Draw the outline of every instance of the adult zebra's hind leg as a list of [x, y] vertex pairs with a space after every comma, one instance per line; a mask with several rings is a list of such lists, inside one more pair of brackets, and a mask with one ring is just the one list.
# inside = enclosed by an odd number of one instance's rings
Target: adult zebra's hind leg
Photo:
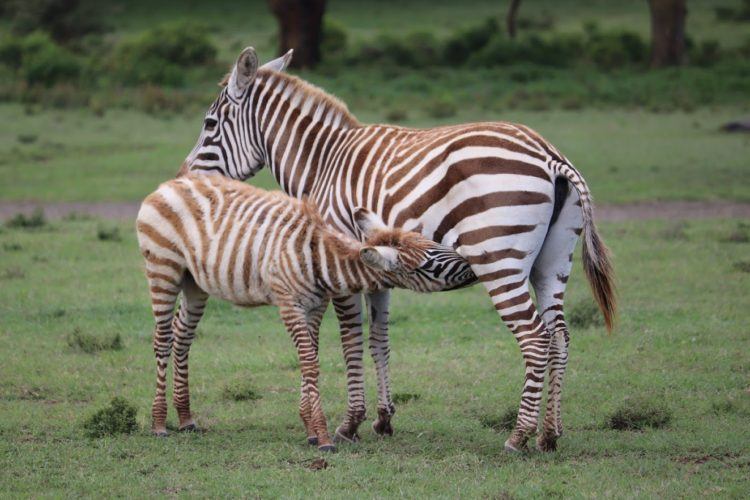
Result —
[[561, 404], [563, 379], [568, 359], [569, 335], [563, 312], [563, 297], [572, 266], [573, 253], [583, 226], [579, 197], [575, 190], [571, 190], [558, 216], [550, 228], [546, 237], [541, 251], [534, 264], [531, 275], [531, 281], [536, 293], [537, 303], [543, 319], [551, 335], [548, 365], [549, 380], [546, 411], [541, 431], [537, 437], [537, 448], [543, 451], [552, 451], [556, 449], [558, 439], [563, 432]]
[[367, 301], [369, 308], [369, 317], [370, 329], [369, 344], [371, 355], [375, 364], [377, 376], [378, 394], [378, 417], [373, 423], [373, 430], [380, 435], [393, 435], [393, 429], [390, 421], [395, 412], [395, 407], [392, 401], [389, 373], [389, 364], [390, 350], [388, 332], [390, 290], [384, 290], [367, 295]]
[[172, 328], [174, 337], [173, 348], [174, 359], [173, 364], [173, 402], [178, 414], [180, 431], [195, 431], [197, 428], [191, 414], [188, 375], [188, 357], [190, 348], [193, 341], [198, 323], [202, 317], [209, 296], [196, 285], [191, 275], [186, 273], [182, 288], [183, 293], [180, 305], [179, 312], [174, 319]]

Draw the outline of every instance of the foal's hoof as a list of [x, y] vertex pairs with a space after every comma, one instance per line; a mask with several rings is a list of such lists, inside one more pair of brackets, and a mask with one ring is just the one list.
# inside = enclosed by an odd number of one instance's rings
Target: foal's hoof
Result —
[[372, 427], [375, 433], [381, 436], [392, 436], [394, 433], [393, 427], [391, 425], [390, 421], [382, 421], [378, 419], [373, 422]]
[[520, 454], [524, 452], [524, 449], [518, 447], [510, 442], [510, 440], [506, 440], [505, 444], [504, 445], [504, 450], [509, 453], [514, 454]]
[[152, 431], [154, 437], [160, 438], [164, 438], [168, 437], [169, 433], [165, 430], [160, 430], [158, 431]]
[[191, 433], [192, 432], [200, 432], [200, 428], [194, 423], [191, 423], [179, 428], [179, 432]]
[[307, 439], [308, 444], [311, 445], [317, 446], [318, 444], [318, 440], [317, 436], [308, 436]]
[[333, 438], [334, 442], [339, 443], [343, 442], [346, 443], [354, 444], [360, 441], [360, 437], [357, 432], [349, 433], [343, 430], [339, 426], [336, 430]]
[[322, 445], [318, 447], [318, 450], [322, 452], [328, 452], [332, 453], [336, 451], [336, 446], [332, 444], [328, 444], [326, 445]]

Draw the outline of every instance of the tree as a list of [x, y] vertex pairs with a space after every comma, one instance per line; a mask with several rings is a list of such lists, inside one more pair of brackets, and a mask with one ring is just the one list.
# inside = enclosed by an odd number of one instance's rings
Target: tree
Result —
[[294, 49], [294, 56], [291, 62], [291, 66], [296, 68], [313, 67], [320, 62], [321, 56], [320, 48], [322, 36], [322, 22], [325, 9], [325, 0], [269, 0], [269, 5], [279, 24], [279, 55], [285, 54], [289, 49]]
[[511, 1], [506, 17], [506, 25], [509, 38], [514, 39], [516, 34], [516, 26], [518, 11], [522, 0], [511, 0]]
[[686, 0], [649, 0], [651, 15], [651, 34], [652, 38], [651, 59], [651, 67], [655, 68], [682, 64], [685, 47], [685, 21], [687, 13]]

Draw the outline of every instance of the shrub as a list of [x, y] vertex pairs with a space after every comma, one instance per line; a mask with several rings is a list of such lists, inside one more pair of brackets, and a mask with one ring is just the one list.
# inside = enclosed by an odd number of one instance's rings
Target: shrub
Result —
[[496, 18], [490, 18], [478, 25], [459, 31], [447, 39], [443, 51], [443, 60], [448, 64], [460, 65], [466, 62], [477, 52], [484, 48], [493, 37], [501, 31]]
[[30, 85], [44, 85], [49, 87], [56, 83], [75, 80], [81, 73], [83, 69], [83, 63], [68, 50], [55, 44], [47, 34], [40, 32], [35, 32], [24, 37], [6, 37], [0, 44], [0, 62], [16, 71], [20, 77]]
[[584, 329], [588, 328], [601, 326], [604, 324], [602, 316], [598, 308], [594, 302], [590, 301], [586, 301], [580, 303], [574, 304], [565, 314], [568, 324], [572, 327]]
[[509, 408], [500, 415], [485, 415], [480, 417], [480, 422], [482, 426], [486, 427], [499, 432], [502, 431], [509, 431], [514, 429], [518, 412], [518, 408]]
[[15, 33], [24, 34], [37, 30], [41, 30], [47, 33], [58, 42], [64, 43], [92, 33], [106, 32], [107, 28], [101, 8], [102, 3], [94, 0], [10, 0], [5, 3], [5, 13], [12, 21], [12, 28]]
[[606, 423], [606, 427], [615, 430], [642, 430], [648, 427], [653, 428], [662, 428], [670, 423], [672, 416], [671, 412], [667, 407], [660, 403], [656, 403], [638, 398], [630, 400], [627, 400], [611, 414]]
[[33, 229], [42, 227], [46, 225], [46, 219], [43, 210], [40, 208], [36, 208], [32, 214], [28, 216], [22, 213], [17, 214], [6, 222], [6, 226], [10, 228], [16, 228]]
[[372, 41], [362, 44], [356, 53], [352, 62], [356, 64], [371, 65], [376, 64], [388, 66], [406, 66], [416, 68], [421, 68], [438, 65], [440, 61], [439, 43], [432, 33], [416, 32], [409, 34], [402, 38], [398, 38], [388, 35], [382, 35], [377, 37]]
[[110, 435], [123, 434], [130, 434], [137, 430], [138, 426], [136, 420], [136, 416], [137, 410], [135, 406], [123, 398], [116, 397], [111, 400], [109, 405], [97, 411], [85, 420], [83, 426], [87, 435], [92, 438], [99, 438]]
[[223, 399], [234, 401], [251, 401], [261, 399], [262, 397], [254, 388], [248, 380], [244, 379], [237, 379], [226, 384], [222, 392]]
[[690, 56], [690, 62], [699, 66], [711, 66], [718, 62], [721, 58], [721, 48], [719, 42], [716, 40], [703, 40], [698, 46], [692, 49]]
[[396, 404], [405, 404], [411, 401], [416, 401], [420, 399], [422, 395], [415, 393], [395, 393], [392, 398], [393, 402]]
[[99, 226], [97, 230], [97, 236], [98, 240], [103, 241], [113, 241], [118, 242], [122, 240], [122, 237], [120, 233], [119, 227], [115, 226], [106, 227], [104, 226]]
[[427, 102], [425, 109], [426, 113], [431, 117], [437, 119], [449, 118], [455, 115], [457, 111], [457, 107], [453, 99], [449, 95], [444, 95]]
[[74, 349], [90, 354], [107, 350], [121, 350], [123, 346], [121, 337], [119, 333], [105, 337], [97, 336], [82, 332], [79, 328], [75, 328], [69, 336], [67, 340], [68, 346]]
[[325, 19], [322, 30], [322, 36], [320, 48], [321, 52], [323, 58], [338, 57], [346, 53], [348, 42], [348, 36], [344, 27], [336, 21]]
[[647, 61], [648, 51], [647, 45], [638, 34], [626, 31], [600, 32], [595, 29], [590, 29], [584, 45], [586, 55], [598, 68], [609, 70], [621, 67], [625, 65], [639, 64]]
[[187, 67], [203, 65], [214, 62], [217, 50], [200, 27], [190, 23], [169, 23], [147, 31], [136, 38], [123, 43], [116, 49], [111, 70], [126, 84], [137, 84], [150, 83], [173, 86], [180, 86], [184, 81], [184, 72]]

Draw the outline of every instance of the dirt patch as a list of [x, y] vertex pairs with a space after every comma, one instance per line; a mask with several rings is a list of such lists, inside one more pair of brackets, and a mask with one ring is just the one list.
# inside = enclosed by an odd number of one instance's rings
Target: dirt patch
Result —
[[[654, 219], [675, 220], [722, 218], [750, 218], [750, 203], [732, 202], [684, 201], [652, 201], [613, 205], [597, 205], [595, 209], [596, 219], [602, 221], [650, 220]], [[20, 213], [31, 216], [38, 207], [43, 210], [45, 217], [52, 219], [81, 215], [117, 220], [132, 220], [136, 217], [140, 204], [139, 202], [74, 202], [40, 203], [29, 201], [0, 201], [0, 220], [7, 220]]]

